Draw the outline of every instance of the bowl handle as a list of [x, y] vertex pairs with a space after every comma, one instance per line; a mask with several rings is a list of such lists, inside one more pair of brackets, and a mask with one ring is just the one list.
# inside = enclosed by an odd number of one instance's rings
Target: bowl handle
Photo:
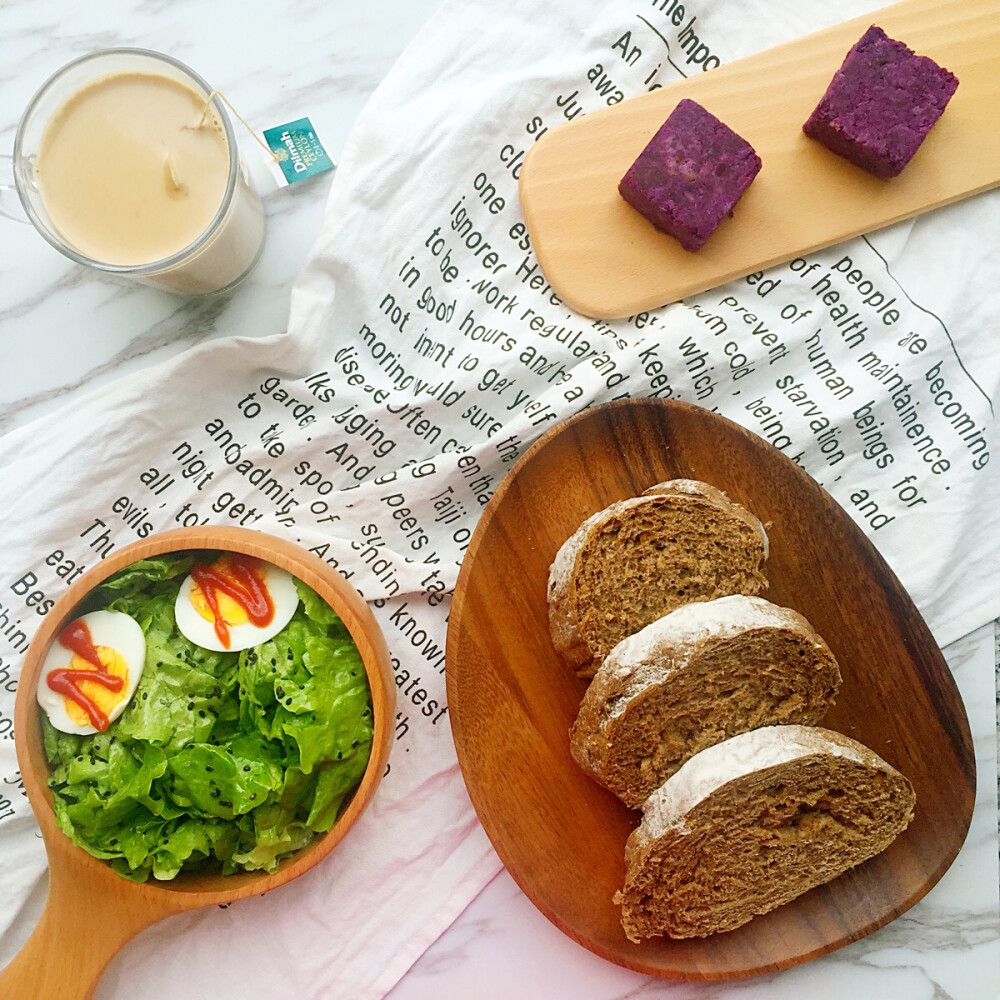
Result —
[[93, 860], [57, 831], [57, 837], [65, 839], [65, 847], [54, 837], [48, 837], [50, 889], [39, 924], [20, 952], [0, 974], [0, 996], [5, 1000], [38, 1000], [43, 997], [64, 1000], [91, 1000], [103, 971], [114, 956], [137, 933], [170, 914], [186, 909], [184, 894], [154, 893], [119, 876], [101, 862], [90, 864]]

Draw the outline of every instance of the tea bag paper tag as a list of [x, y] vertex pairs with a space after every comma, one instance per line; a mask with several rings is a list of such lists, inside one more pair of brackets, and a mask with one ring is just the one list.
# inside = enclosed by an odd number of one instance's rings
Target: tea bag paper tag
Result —
[[263, 135], [281, 172], [281, 183], [288, 185], [301, 181], [334, 168], [335, 164], [325, 150], [316, 132], [308, 118], [302, 118], [290, 123], [264, 130]]

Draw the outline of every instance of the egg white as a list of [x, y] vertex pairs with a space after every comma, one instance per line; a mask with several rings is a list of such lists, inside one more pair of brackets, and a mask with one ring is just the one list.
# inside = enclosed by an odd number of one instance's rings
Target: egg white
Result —
[[215, 631], [213, 622], [202, 617], [191, 601], [190, 594], [195, 584], [192, 576], [188, 575], [181, 584], [175, 603], [175, 618], [179, 630], [189, 641], [208, 650], [220, 652], [233, 652], [249, 648], [270, 640], [286, 626], [295, 613], [299, 600], [294, 578], [287, 572], [269, 563], [260, 562], [264, 578], [264, 585], [269, 593], [274, 609], [274, 617], [266, 626], [259, 627], [252, 622], [229, 625], [230, 646], [224, 646]]
[[[144, 666], [146, 645], [145, 636], [139, 624], [128, 615], [121, 612], [101, 610], [82, 615], [80, 619], [87, 625], [95, 647], [105, 646], [116, 650], [125, 662], [128, 670], [127, 682], [121, 691], [116, 693], [119, 699], [107, 715], [110, 723], [119, 717], [128, 705], [136, 689]], [[43, 663], [37, 688], [37, 701], [55, 728], [66, 733], [85, 735], [99, 732], [93, 725], [76, 723], [68, 713], [64, 696], [48, 687], [47, 679], [51, 671], [68, 667], [75, 654], [55, 638]]]

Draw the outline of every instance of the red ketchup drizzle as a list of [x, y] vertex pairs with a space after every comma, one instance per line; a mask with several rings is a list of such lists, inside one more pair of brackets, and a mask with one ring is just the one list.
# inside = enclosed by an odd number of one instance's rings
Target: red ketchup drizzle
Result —
[[92, 725], [102, 733], [110, 724], [107, 715], [80, 689], [79, 684], [84, 681], [93, 681], [112, 691], [120, 691], [124, 686], [124, 679], [105, 670], [86, 622], [77, 619], [64, 628], [58, 636], [59, 643], [87, 662], [95, 666], [95, 670], [64, 668], [50, 671], [47, 677], [47, 683], [50, 689], [74, 702], [85, 711]]
[[264, 583], [253, 571], [258, 562], [251, 557], [233, 554], [213, 565], [197, 564], [192, 568], [191, 576], [202, 592], [214, 620], [214, 630], [224, 648], [228, 649], [230, 645], [229, 625], [220, 613], [217, 593], [224, 593], [244, 609], [250, 622], [259, 627], [269, 624], [274, 618], [274, 604]]
[[99, 670], [103, 670], [104, 665], [93, 642], [92, 635], [86, 622], [79, 618], [63, 628], [58, 637], [59, 644], [70, 650], [82, 659], [90, 663]]

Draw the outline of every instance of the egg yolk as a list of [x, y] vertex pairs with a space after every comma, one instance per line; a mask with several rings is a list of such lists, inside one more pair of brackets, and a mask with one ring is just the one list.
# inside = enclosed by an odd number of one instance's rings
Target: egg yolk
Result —
[[[112, 691], [102, 684], [81, 679], [77, 686], [82, 693], [89, 698], [108, 718], [119, 703], [126, 699], [129, 685], [129, 672], [127, 663], [117, 650], [107, 646], [95, 645], [104, 670], [123, 679], [123, 688], [119, 691]], [[91, 726], [91, 720], [86, 710], [73, 700], [64, 696], [63, 700], [67, 714], [72, 721], [81, 726]], [[96, 669], [94, 665], [75, 654], [68, 665], [69, 670], [91, 671]]]
[[[247, 623], [250, 619], [247, 607], [223, 591], [215, 588], [214, 593], [221, 619], [226, 625], [235, 626]], [[189, 595], [190, 602], [199, 615], [208, 622], [215, 623], [216, 617], [204, 592], [197, 582], [193, 580]], [[223, 556], [209, 567], [218, 576], [232, 578], [231, 561], [228, 556]], [[246, 558], [242, 563], [264, 587], [266, 578], [262, 567], [258, 564], [254, 564]]]

